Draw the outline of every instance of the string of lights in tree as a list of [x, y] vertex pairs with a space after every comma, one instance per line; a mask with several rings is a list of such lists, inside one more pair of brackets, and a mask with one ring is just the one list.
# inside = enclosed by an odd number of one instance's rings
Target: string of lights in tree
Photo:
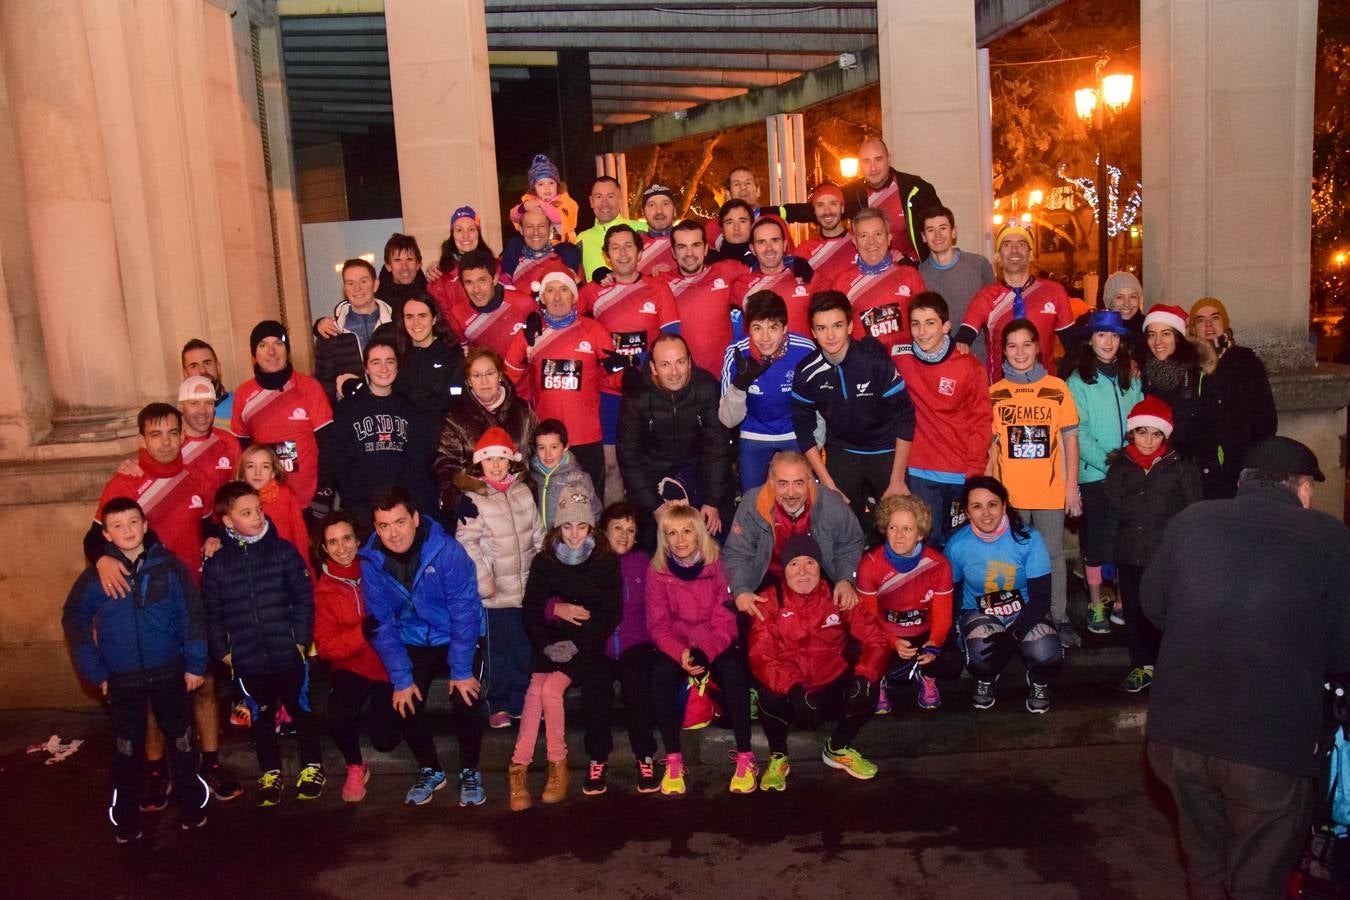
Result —
[[[1107, 193], [1107, 230], [1109, 236], [1114, 237], [1125, 231], [1136, 221], [1142, 202], [1142, 182], [1137, 182], [1126, 203], [1122, 214], [1119, 209], [1118, 203], [1121, 172], [1119, 168], [1108, 164], [1109, 182]], [[1059, 178], [1080, 191], [1083, 195], [1086, 203], [1096, 212], [1098, 202], [1097, 187], [1094, 179], [1087, 177], [1070, 177], [1064, 174], [1064, 165], [1056, 171]]]

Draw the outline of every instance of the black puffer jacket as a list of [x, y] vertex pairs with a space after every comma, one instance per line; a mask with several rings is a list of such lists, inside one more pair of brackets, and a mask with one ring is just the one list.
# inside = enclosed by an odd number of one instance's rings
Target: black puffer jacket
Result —
[[[531, 565], [522, 605], [523, 623], [532, 645], [531, 672], [561, 671], [575, 681], [592, 665], [605, 657], [605, 642], [623, 618], [623, 589], [618, 559], [610, 553], [598, 557], [595, 553], [577, 565], [568, 565], [558, 560], [550, 550], [536, 555]], [[551, 598], [585, 607], [591, 617], [577, 625], [546, 615]], [[542, 653], [544, 646], [563, 641], [572, 641], [578, 648], [578, 654], [566, 663], [555, 663]]]
[[202, 594], [207, 615], [210, 658], [219, 659], [230, 653], [235, 674], [245, 677], [280, 673], [295, 668], [303, 661], [297, 646], [306, 647], [311, 643], [314, 615], [313, 592], [304, 562], [296, 548], [279, 536], [269, 519], [267, 532], [252, 545], [226, 536], [220, 549], [204, 564]]
[[1145, 567], [1156, 551], [1167, 523], [1184, 508], [1201, 499], [1200, 475], [1196, 465], [1170, 450], [1146, 472], [1122, 452], [1110, 466], [1105, 481], [1107, 503], [1103, 523], [1102, 546], [1108, 548], [1109, 560], [1117, 565]]
[[412, 402], [425, 412], [440, 418], [445, 416], [454, 401], [463, 392], [465, 379], [464, 354], [459, 345], [437, 340], [427, 347], [411, 347], [406, 355], [399, 360], [400, 369], [394, 385], [394, 391]]
[[625, 396], [622, 403], [616, 441], [619, 466], [631, 500], [642, 512], [649, 514], [661, 504], [656, 488], [661, 478], [675, 470], [692, 467], [702, 494], [701, 503], [722, 509], [731, 499], [731, 467], [732, 447], [728, 430], [721, 424], [718, 413], [721, 389], [712, 375], [696, 367], [692, 367], [690, 382], [679, 391], [671, 392], [655, 384], [647, 367], [643, 369], [641, 390], [633, 396]]
[[526, 465], [531, 453], [531, 443], [537, 420], [529, 405], [520, 399], [507, 378], [503, 377], [502, 382], [506, 392], [505, 400], [494, 410], [488, 410], [476, 399], [468, 387], [452, 405], [441, 428], [434, 463], [441, 510], [452, 510], [461, 490], [455, 485], [455, 477], [471, 465], [475, 444], [492, 427], [502, 427], [511, 438]]

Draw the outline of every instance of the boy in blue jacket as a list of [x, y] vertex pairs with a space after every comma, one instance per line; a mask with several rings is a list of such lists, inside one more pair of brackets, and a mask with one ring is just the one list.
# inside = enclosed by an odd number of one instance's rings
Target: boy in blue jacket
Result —
[[299, 800], [319, 798], [325, 782], [318, 730], [310, 712], [305, 651], [312, 639], [314, 612], [312, 587], [304, 560], [294, 546], [280, 536], [263, 513], [258, 492], [243, 481], [231, 481], [217, 491], [214, 507], [226, 530], [222, 545], [203, 566], [203, 596], [208, 622], [209, 652], [231, 668], [242, 690], [258, 704], [250, 728], [260, 768], [258, 807], [277, 806], [282, 796], [280, 752], [275, 731], [275, 716], [278, 705], [284, 704], [295, 725], [299, 741], [301, 769], [296, 786]]
[[109, 813], [119, 844], [140, 839], [139, 812], [147, 703], [166, 738], [175, 800], [179, 803], [183, 831], [204, 825], [209, 791], [197, 774], [196, 753], [191, 730], [192, 710], [188, 692], [201, 686], [207, 663], [204, 619], [200, 597], [188, 569], [149, 532], [142, 508], [130, 498], [113, 498], [101, 508], [102, 533], [109, 546], [106, 550], [127, 570], [130, 592], [119, 598], [104, 594], [96, 568], [89, 566], [70, 589], [61, 620], [79, 674], [106, 697], [116, 745], [112, 763], [114, 787]]
[[478, 644], [483, 631], [484, 612], [478, 592], [476, 568], [463, 547], [429, 516], [423, 519], [408, 491], [396, 485], [376, 495], [372, 500], [374, 531], [359, 555], [368, 614], [363, 627], [385, 666], [394, 688], [393, 703], [404, 722], [404, 736], [419, 766], [419, 777], [405, 797], [408, 804], [423, 805], [448, 783], [434, 744], [425, 708], [432, 680], [448, 670], [452, 712], [460, 756], [460, 806], [478, 806], [486, 800], [478, 764], [485, 721], [480, 706], [482, 659]]

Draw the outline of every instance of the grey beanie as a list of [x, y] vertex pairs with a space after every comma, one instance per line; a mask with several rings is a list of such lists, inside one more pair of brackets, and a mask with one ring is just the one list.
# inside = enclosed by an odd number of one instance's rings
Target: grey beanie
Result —
[[558, 501], [557, 509], [554, 519], [554, 524], [560, 526], [569, 523], [583, 523], [594, 527], [596, 523], [592, 508], [591, 496], [584, 488], [575, 486], [565, 488]]
[[1102, 294], [1102, 301], [1105, 308], [1109, 309], [1112, 299], [1123, 289], [1131, 287], [1138, 291], [1141, 299], [1140, 310], [1144, 308], [1142, 285], [1135, 275], [1127, 271], [1122, 270], [1111, 274], [1107, 279]]

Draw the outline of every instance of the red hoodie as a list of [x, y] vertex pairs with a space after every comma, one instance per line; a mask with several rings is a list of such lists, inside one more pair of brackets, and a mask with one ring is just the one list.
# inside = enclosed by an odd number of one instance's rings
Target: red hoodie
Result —
[[844, 652], [851, 636], [862, 644], [861, 654], [852, 671], [872, 681], [879, 681], [891, 656], [891, 643], [875, 618], [860, 607], [843, 613], [835, 603], [830, 586], [822, 579], [814, 591], [804, 596], [784, 587], [781, 594], [772, 586], [760, 594], [768, 601], [759, 607], [764, 619], [752, 622], [749, 638], [749, 658], [752, 674], [771, 692], [785, 696], [796, 684], [811, 690], [830, 684], [850, 669]]
[[360, 585], [360, 565], [356, 561], [344, 569], [330, 560], [324, 563], [314, 590], [315, 613], [313, 635], [319, 655], [331, 662], [335, 670], [347, 670], [373, 681], [388, 682], [389, 678], [383, 663], [362, 632], [361, 625], [366, 609]]

